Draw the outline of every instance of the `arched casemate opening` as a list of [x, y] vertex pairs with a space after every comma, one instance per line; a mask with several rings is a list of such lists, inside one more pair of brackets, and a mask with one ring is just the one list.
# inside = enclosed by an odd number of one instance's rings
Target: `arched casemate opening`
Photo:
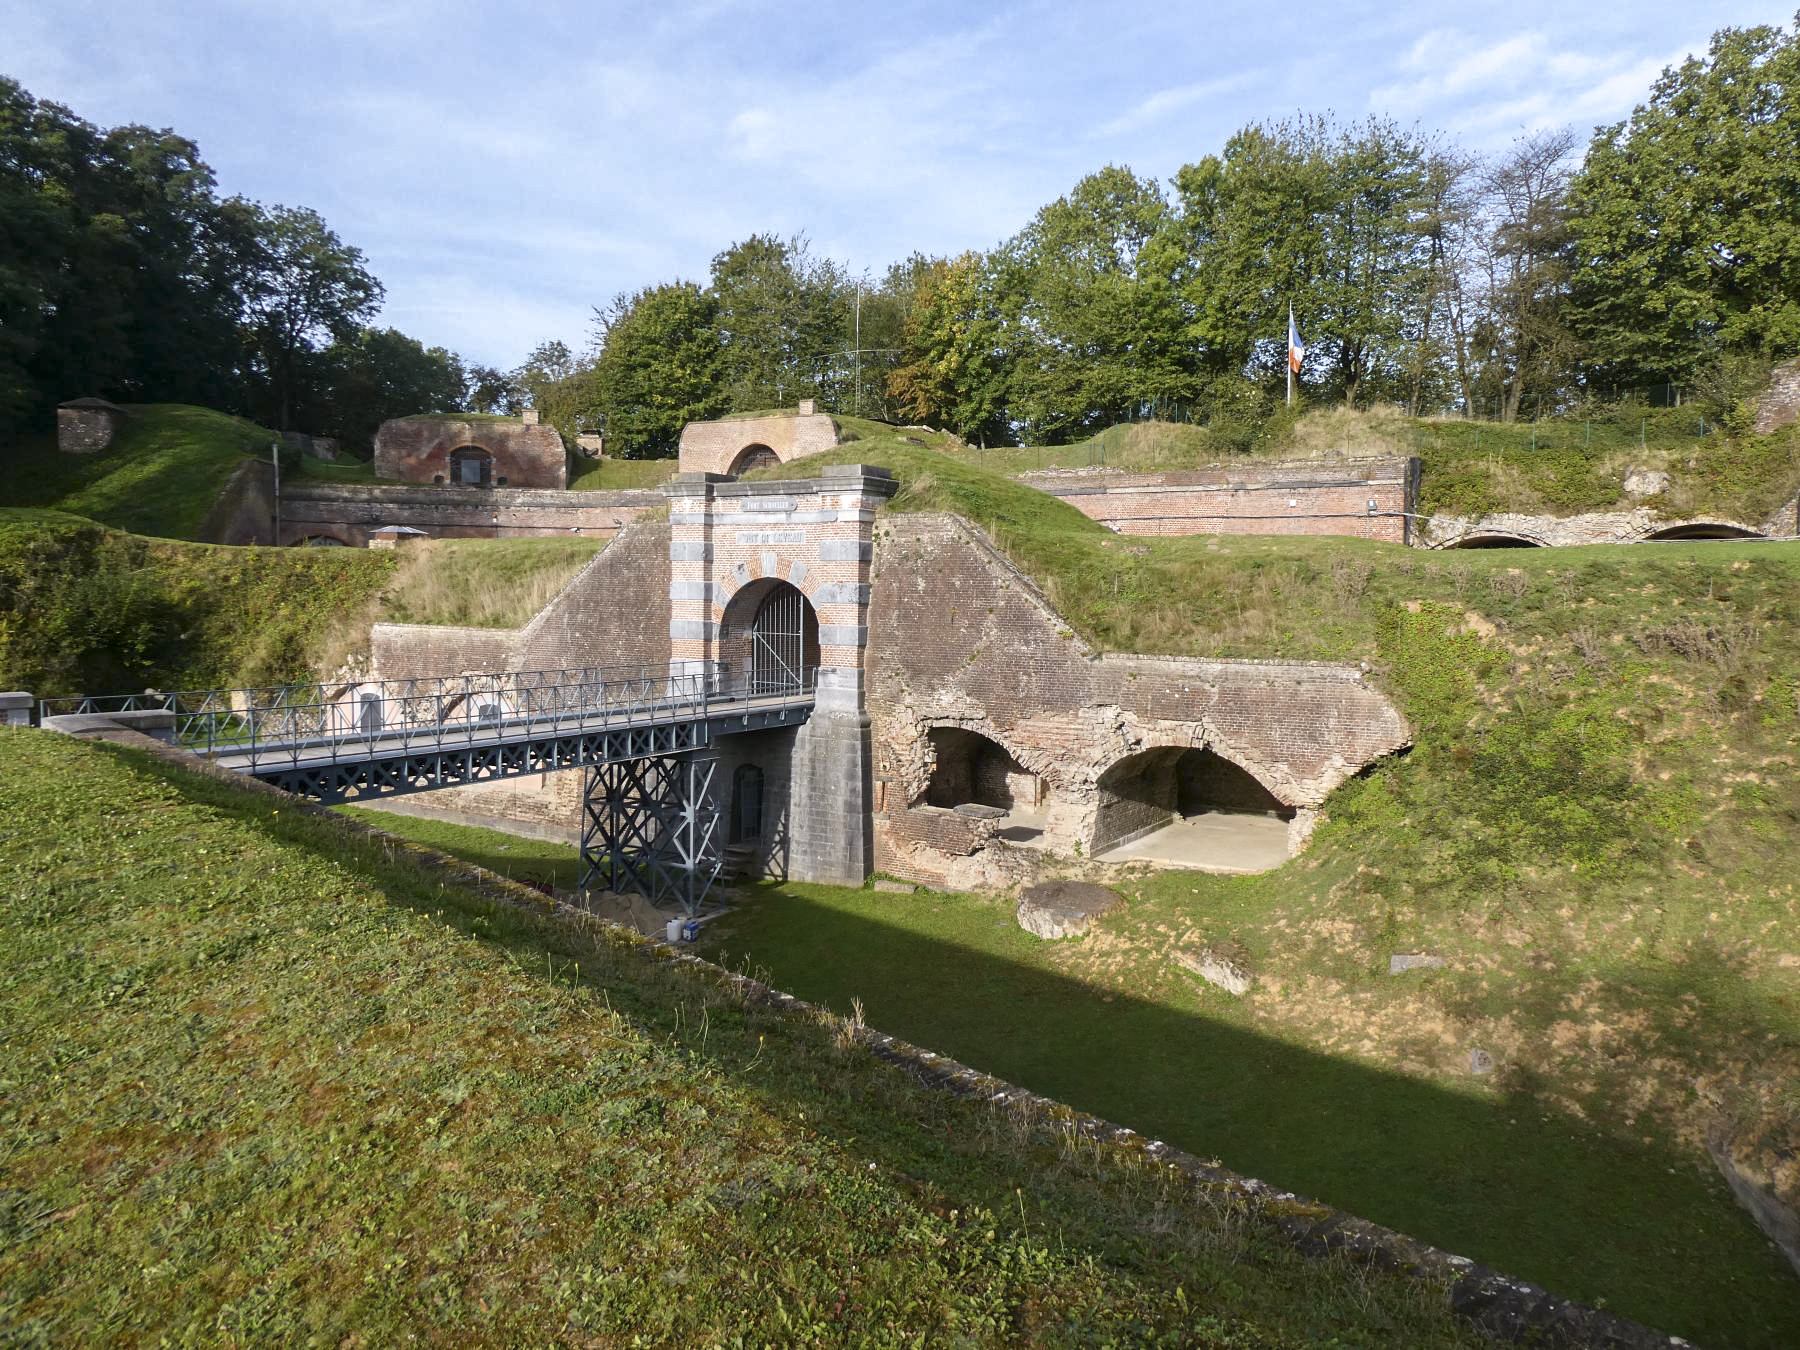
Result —
[[957, 726], [937, 726], [927, 731], [932, 768], [921, 799], [925, 805], [998, 819], [1004, 817], [1006, 823], [996, 831], [1000, 837], [1016, 843], [1031, 843], [1041, 839], [1048, 813], [1049, 793], [1044, 780], [1021, 765], [1002, 745], [976, 732]]
[[1696, 522], [1663, 528], [1644, 536], [1646, 542], [1705, 540], [1725, 540], [1764, 539], [1768, 537], [1757, 531], [1731, 524], [1712, 522]]
[[740, 450], [732, 461], [727, 473], [734, 477], [752, 470], [777, 465], [781, 462], [777, 453], [769, 446], [759, 443], [753, 443]]
[[345, 541], [334, 536], [323, 534], [307, 535], [298, 541], [295, 546], [313, 548], [339, 548], [348, 546]]
[[1531, 548], [1544, 547], [1541, 542], [1518, 534], [1496, 531], [1487, 531], [1467, 535], [1445, 546], [1452, 549], [1480, 549]]
[[493, 457], [486, 451], [474, 446], [464, 446], [451, 452], [448, 459], [451, 484], [461, 486], [489, 486], [493, 479]]
[[719, 654], [725, 686], [755, 694], [782, 693], [813, 686], [820, 660], [819, 625], [816, 610], [800, 590], [788, 582], [765, 577], [742, 588], [732, 598], [725, 611], [720, 627]]
[[1125, 757], [1110, 767], [1100, 778], [1091, 853], [1110, 861], [1139, 859], [1220, 871], [1258, 871], [1279, 865], [1288, 858], [1287, 823], [1296, 812], [1243, 767], [1208, 748], [1158, 747]]

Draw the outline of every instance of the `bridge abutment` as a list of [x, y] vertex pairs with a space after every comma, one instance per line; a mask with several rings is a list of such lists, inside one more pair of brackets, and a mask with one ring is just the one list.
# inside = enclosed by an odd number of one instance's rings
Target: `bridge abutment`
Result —
[[[762, 597], [783, 586], [802, 595], [816, 628], [815, 700], [813, 714], [788, 743], [746, 763], [760, 771], [766, 809], [780, 812], [784, 869], [765, 858], [765, 868], [796, 880], [858, 885], [873, 867], [871, 726], [866, 704], [865, 660], [869, 630], [870, 572], [876, 511], [897, 485], [886, 469], [852, 465], [823, 467], [814, 479], [733, 481], [711, 474], [682, 474], [666, 490], [670, 498], [670, 668], [675, 673], [713, 672], [727, 688], [742, 679], [757, 650], [751, 619]], [[785, 750], [786, 763], [773, 762]]]

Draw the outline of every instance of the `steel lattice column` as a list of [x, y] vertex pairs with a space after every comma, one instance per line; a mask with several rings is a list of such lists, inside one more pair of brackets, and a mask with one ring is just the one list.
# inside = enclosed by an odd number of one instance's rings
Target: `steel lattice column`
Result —
[[653, 904], [676, 898], [689, 916], [696, 915], [720, 872], [722, 860], [721, 813], [716, 782], [717, 758], [709, 755], [643, 757], [590, 766], [584, 779], [581, 889], [584, 897], [598, 889], [642, 895]]

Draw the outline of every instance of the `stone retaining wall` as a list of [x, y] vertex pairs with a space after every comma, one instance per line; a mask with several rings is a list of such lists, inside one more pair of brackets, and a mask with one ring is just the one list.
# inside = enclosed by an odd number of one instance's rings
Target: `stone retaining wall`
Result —
[[1019, 482], [1063, 499], [1093, 519], [1121, 533], [1163, 535], [1222, 534], [1343, 535], [1397, 543], [1410, 542], [1410, 513], [1415, 510], [1420, 461], [1411, 457], [1311, 462], [1266, 462], [1144, 473], [1104, 469], [1048, 470], [1018, 475]]
[[665, 505], [665, 498], [656, 490], [576, 491], [441, 486], [426, 484], [341, 485], [304, 482], [282, 484], [280, 544], [289, 545], [317, 538], [357, 547], [368, 544], [372, 531], [383, 526], [410, 526], [434, 537], [502, 538], [559, 535], [610, 538], [627, 524]]
[[[1360, 767], [1409, 743], [1410, 729], [1395, 707], [1351, 665], [1095, 654], [977, 528], [952, 515], [903, 515], [884, 520], [875, 540], [868, 662], [876, 760], [876, 867], [898, 875], [960, 887], [1010, 883], [1025, 863], [990, 845], [994, 825], [923, 804], [932, 773], [930, 729], [951, 726], [978, 733], [998, 745], [1049, 789], [1045, 842], [1054, 850], [1093, 855], [1103, 802], [1102, 776], [1122, 760], [1154, 747], [1209, 748], [1247, 770], [1288, 807], [1311, 808]], [[1302, 838], [1311, 813], [1301, 809], [1294, 838]]]

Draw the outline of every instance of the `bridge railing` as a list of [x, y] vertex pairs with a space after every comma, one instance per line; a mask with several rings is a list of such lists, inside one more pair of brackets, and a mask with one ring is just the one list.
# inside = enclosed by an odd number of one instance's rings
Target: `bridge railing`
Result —
[[527, 741], [545, 736], [705, 718], [721, 704], [811, 699], [817, 670], [809, 668], [772, 684], [765, 673], [734, 675], [724, 663], [684, 671], [626, 666], [460, 674], [452, 676], [285, 685], [223, 690], [165, 692], [42, 700], [42, 715], [162, 712], [173, 714], [176, 744], [247, 770], [441, 751], [458, 747]]

